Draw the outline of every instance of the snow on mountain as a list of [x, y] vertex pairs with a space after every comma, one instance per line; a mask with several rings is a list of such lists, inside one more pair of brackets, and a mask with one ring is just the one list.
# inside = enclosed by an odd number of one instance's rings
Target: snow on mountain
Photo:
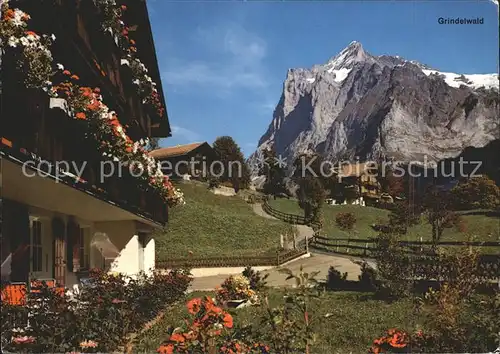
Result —
[[272, 121], [258, 144], [260, 150], [271, 146], [289, 162], [300, 153], [306, 151], [315, 151], [332, 160], [357, 156], [364, 159], [380, 156], [391, 156], [402, 160], [419, 159], [425, 155], [429, 161], [456, 156], [467, 146], [480, 147], [499, 137], [498, 111], [499, 107], [498, 74], [463, 75], [437, 71], [426, 65], [397, 56], [383, 55], [375, 56], [365, 51], [361, 43], [354, 41], [324, 64], [307, 69], [301, 68], [289, 69], [283, 85], [283, 92], [274, 112]]
[[488, 89], [491, 88], [499, 88], [499, 74], [459, 74], [448, 72], [443, 72], [432, 70], [421, 70], [427, 75], [435, 75], [442, 76], [444, 80], [449, 86], [458, 88], [460, 85], [464, 85], [475, 88], [484, 87]]

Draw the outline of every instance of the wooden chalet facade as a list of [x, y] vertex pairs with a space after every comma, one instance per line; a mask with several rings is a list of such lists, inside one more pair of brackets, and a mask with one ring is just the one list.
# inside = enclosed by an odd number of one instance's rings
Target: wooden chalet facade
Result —
[[[132, 274], [154, 267], [154, 240], [150, 237], [152, 230], [166, 225], [168, 212], [166, 202], [157, 194], [139, 189], [135, 179], [123, 170], [124, 175], [100, 179], [103, 158], [92, 141], [86, 137], [86, 124], [67, 115], [56, 99], [50, 98], [45, 92], [29, 90], [19, 79], [15, 64], [6, 52], [2, 59], [0, 109], [0, 183], [3, 215], [1, 227], [2, 265], [2, 276], [5, 281], [25, 283], [34, 278], [53, 278], [60, 286], [71, 287], [78, 283], [89, 268], [97, 267]], [[30, 27], [38, 33], [54, 34], [57, 39], [51, 47], [55, 63], [60, 63], [80, 77], [81, 82], [90, 87], [99, 87], [105, 103], [117, 113], [121, 124], [126, 127], [127, 133], [134, 141], [149, 137], [169, 137], [171, 132], [166, 111], [162, 117], [144, 107], [133, 84], [129, 67], [121, 64], [119, 49], [112, 36], [101, 28], [102, 15], [91, 0], [27, 0], [16, 2], [15, 6], [31, 15]], [[133, 36], [137, 43], [138, 56], [149, 69], [149, 74], [156, 83], [164, 108], [165, 104], [149, 18], [145, 1], [124, 0], [128, 8], [124, 19], [135, 26]], [[55, 165], [57, 161], [76, 162], [58, 181], [55, 176]], [[84, 166], [82, 179], [72, 178]]]
[[354, 164], [346, 164], [338, 171], [336, 171], [338, 182], [335, 186], [335, 190], [331, 192], [331, 197], [329, 200], [331, 204], [353, 204], [366, 205], [366, 201], [370, 204], [377, 202], [380, 198], [380, 184], [377, 179], [375, 171], [371, 171], [370, 166], [363, 163], [356, 163]]
[[187, 175], [196, 179], [205, 177], [205, 178], [209, 177], [210, 171], [210, 166], [218, 159], [218, 155], [214, 149], [206, 142], [194, 143], [162, 148], [151, 151], [149, 154], [162, 163], [163, 172], [167, 175], [174, 179], [179, 179], [183, 178]]

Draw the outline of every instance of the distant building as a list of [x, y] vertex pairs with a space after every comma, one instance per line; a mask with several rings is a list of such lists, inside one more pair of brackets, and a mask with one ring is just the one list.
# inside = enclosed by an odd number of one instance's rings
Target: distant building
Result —
[[162, 164], [163, 173], [169, 176], [173, 179], [196, 179], [205, 178], [209, 176], [211, 172], [211, 168], [216, 171], [219, 166], [215, 166], [214, 161], [217, 161], [218, 155], [212, 147], [206, 142], [197, 142], [188, 144], [162, 148], [151, 151], [149, 154]]
[[328, 201], [331, 204], [336, 205], [345, 204], [366, 205], [367, 201], [369, 204], [378, 202], [380, 195], [380, 185], [377, 180], [376, 171], [373, 166], [366, 163], [355, 163], [353, 164], [343, 164], [341, 168], [336, 171], [338, 182]]

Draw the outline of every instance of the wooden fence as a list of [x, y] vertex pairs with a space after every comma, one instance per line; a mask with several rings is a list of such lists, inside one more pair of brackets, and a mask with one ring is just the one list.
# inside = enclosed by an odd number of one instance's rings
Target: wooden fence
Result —
[[228, 267], [244, 267], [249, 266], [253, 267], [262, 266], [279, 266], [283, 264], [307, 253], [306, 249], [298, 250], [282, 250], [278, 251], [273, 255], [240, 256], [230, 257], [216, 257], [184, 258], [170, 259], [160, 260], [156, 262], [156, 268], [168, 269], [184, 267], [189, 268], [205, 268]]
[[319, 225], [311, 220], [306, 218], [303, 216], [295, 214], [291, 214], [280, 211], [271, 207], [269, 204], [267, 199], [265, 199], [262, 204], [263, 210], [268, 214], [278, 219], [291, 224], [296, 225], [307, 225], [312, 227], [313, 229], [319, 226]]
[[[337, 239], [316, 235], [315, 235], [310, 247], [318, 248], [322, 248], [331, 252], [346, 254], [353, 254], [353, 251], [360, 251], [364, 256], [368, 256], [377, 249], [377, 239], [351, 239], [341, 238]], [[437, 246], [480, 247], [497, 247], [500, 252], [500, 242], [491, 241], [493, 242], [444, 241], [440, 241]], [[421, 253], [424, 249], [433, 245], [432, 241], [400, 241], [399, 244], [407, 248], [408, 253]]]

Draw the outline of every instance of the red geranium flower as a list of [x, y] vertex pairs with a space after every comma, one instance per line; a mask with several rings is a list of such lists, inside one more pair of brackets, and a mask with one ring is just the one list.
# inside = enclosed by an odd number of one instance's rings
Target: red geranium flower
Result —
[[200, 298], [197, 298], [190, 300], [187, 304], [188, 311], [192, 314], [194, 314], [198, 313], [201, 307], [201, 300]]
[[180, 343], [185, 342], [185, 337], [181, 334], [175, 333], [171, 335], [170, 340], [176, 342]]
[[160, 346], [157, 350], [158, 353], [163, 354], [173, 354], [174, 352], [174, 346], [171, 344], [167, 344], [169, 345], [164, 345]]
[[233, 326], [233, 320], [232, 316], [228, 313], [226, 313], [223, 320], [224, 322], [224, 326], [227, 328], [232, 328]]

